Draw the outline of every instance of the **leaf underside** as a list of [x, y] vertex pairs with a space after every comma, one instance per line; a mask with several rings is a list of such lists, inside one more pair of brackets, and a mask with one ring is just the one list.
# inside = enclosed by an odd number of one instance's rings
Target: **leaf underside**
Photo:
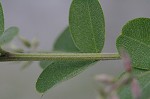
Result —
[[70, 34], [69, 27], [67, 27], [63, 32], [57, 39], [57, 40], [54, 45], [53, 47], [53, 51], [62, 52], [79, 52], [79, 51], [75, 45]]
[[2, 35], [0, 37], [0, 45], [4, 45], [4, 44], [8, 43], [13, 40], [14, 37], [18, 34], [19, 30], [17, 27], [11, 27], [7, 29], [6, 29]]
[[132, 60], [132, 65], [137, 68], [141, 69], [150, 70], [150, 18], [138, 18], [133, 20], [132, 20], [127, 23], [123, 28], [122, 30], [122, 34], [118, 37], [117, 42], [117, 47], [118, 49], [122, 47], [126, 49], [130, 55]]
[[[134, 68], [133, 75], [134, 73], [139, 82], [142, 93], [142, 95], [141, 99], [149, 99], [150, 97], [150, 93], [149, 95], [150, 89], [150, 69], [150, 18], [137, 18], [135, 19], [130, 21], [124, 26], [122, 30], [122, 34], [118, 37], [117, 42], [117, 46], [118, 50], [121, 48], [125, 48], [128, 52], [130, 56], [132, 61], [132, 65]], [[130, 88], [129, 84], [128, 86], [125, 86], [119, 90], [119, 92], [121, 99], [132, 99], [133, 97]]]

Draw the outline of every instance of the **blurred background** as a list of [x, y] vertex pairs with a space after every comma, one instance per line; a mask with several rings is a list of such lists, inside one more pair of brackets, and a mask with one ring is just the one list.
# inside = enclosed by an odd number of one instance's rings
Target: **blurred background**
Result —
[[[68, 15], [70, 5], [72, 0], [1, 0], [3, 6], [5, 18], [5, 29], [11, 26], [15, 26], [19, 27], [20, 31], [20, 35], [32, 41], [32, 38], [36, 38], [40, 41], [40, 45], [38, 50], [45, 51], [51, 51], [52, 47], [55, 40], [61, 32], [68, 24]], [[94, 82], [94, 76], [99, 74], [106, 73], [110, 74], [115, 76], [121, 73], [123, 70], [122, 61], [101, 61], [94, 65], [89, 68], [79, 75], [52, 88], [44, 95], [42, 99], [97, 99], [98, 94], [96, 90], [98, 89], [98, 85]], [[122, 27], [127, 21], [137, 17], [150, 17], [150, 0], [100, 0], [104, 12], [106, 23], [106, 37], [105, 46], [103, 52], [111, 52], [109, 53], [117, 52], [115, 45], [116, 38], [120, 33]], [[38, 65], [38, 62], [36, 62], [24, 70], [21, 70], [21, 64], [11, 63], [0, 63], [0, 99], [40, 99], [41, 95], [35, 89], [35, 84], [38, 77], [42, 70]], [[14, 42], [18, 47], [22, 45], [18, 42]]]

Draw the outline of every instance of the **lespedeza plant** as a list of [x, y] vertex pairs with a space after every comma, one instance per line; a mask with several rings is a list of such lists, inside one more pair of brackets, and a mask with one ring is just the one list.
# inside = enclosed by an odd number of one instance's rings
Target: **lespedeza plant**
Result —
[[[100, 88], [100, 92], [101, 98], [108, 99], [150, 99], [150, 75], [149, 77], [150, 71], [150, 18], [138, 18], [131, 20], [124, 25], [120, 34], [116, 41], [116, 46], [118, 50], [118, 53], [101, 53], [104, 45], [105, 37], [105, 21], [102, 8], [98, 0], [72, 0], [69, 15], [69, 25], [58, 38], [55, 43], [53, 49], [54, 53], [33, 53], [33, 50], [29, 53], [25, 53], [17, 51], [7, 51], [3, 49], [3, 45], [10, 42], [14, 37], [18, 34], [19, 30], [17, 27], [11, 27], [7, 29], [4, 28], [4, 22], [3, 9], [0, 3], [0, 62], [17, 61], [40, 61], [40, 65], [43, 69], [43, 71], [40, 75], [36, 83], [36, 88], [39, 93], [44, 93], [51, 88], [56, 85], [77, 75], [94, 63], [103, 60], [120, 60], [122, 57], [124, 62], [125, 68], [125, 72], [118, 78], [111, 77], [107, 75], [98, 76], [97, 80], [107, 83], [106, 87]], [[20, 38], [26, 47], [31, 47], [32, 44], [26, 43], [24, 38]], [[128, 85], [131, 84], [131, 87]]]

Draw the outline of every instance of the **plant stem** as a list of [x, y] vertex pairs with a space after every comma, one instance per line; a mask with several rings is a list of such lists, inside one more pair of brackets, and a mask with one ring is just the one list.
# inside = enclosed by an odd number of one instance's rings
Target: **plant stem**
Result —
[[0, 56], [0, 61], [35, 61], [50, 60], [65, 60], [63, 61], [70, 60], [116, 60], [120, 59], [120, 57], [118, 53], [8, 53], [10, 52], [6, 53], [5, 55]]

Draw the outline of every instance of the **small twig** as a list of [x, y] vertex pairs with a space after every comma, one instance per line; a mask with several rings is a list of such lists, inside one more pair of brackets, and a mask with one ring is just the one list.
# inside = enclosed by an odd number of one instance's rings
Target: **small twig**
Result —
[[7, 53], [2, 56], [0, 56], [0, 61], [34, 61], [49, 60], [61, 60], [65, 61], [72, 60], [81, 60], [79, 61], [84, 60], [82, 61], [87, 60], [119, 60], [120, 58], [119, 54], [117, 53], [8, 53], [10, 52]]

